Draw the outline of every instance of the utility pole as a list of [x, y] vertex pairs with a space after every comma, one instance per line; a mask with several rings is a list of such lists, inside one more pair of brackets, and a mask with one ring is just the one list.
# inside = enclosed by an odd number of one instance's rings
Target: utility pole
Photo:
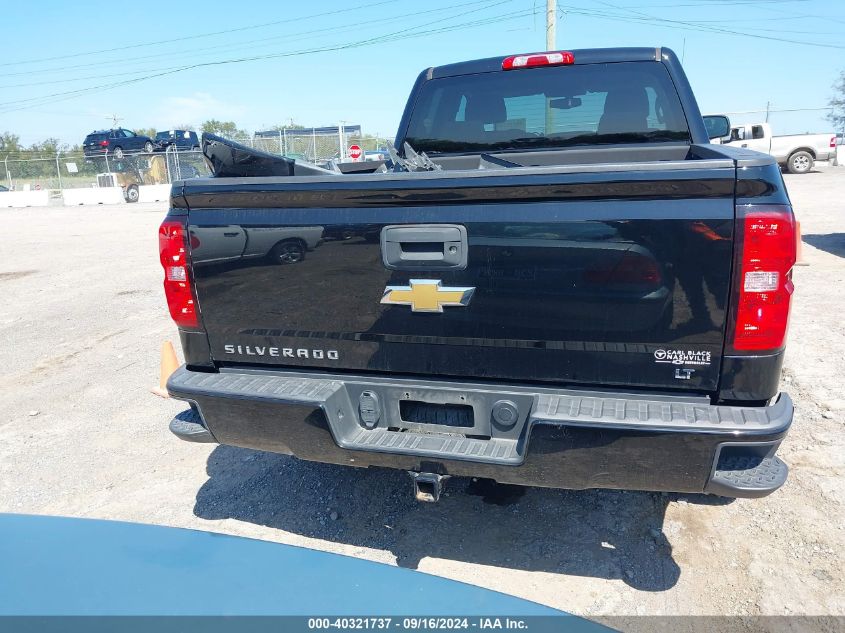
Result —
[[556, 49], [556, 0], [547, 0], [546, 17], [546, 50], [551, 51]]
[[769, 122], [770, 108], [770, 101], [767, 101], [766, 109], [766, 113], [765, 122], [767, 123]]
[[106, 118], [112, 118], [112, 129], [117, 129], [118, 125], [119, 122], [123, 120], [123, 119], [119, 117], [115, 114], [113, 114]]

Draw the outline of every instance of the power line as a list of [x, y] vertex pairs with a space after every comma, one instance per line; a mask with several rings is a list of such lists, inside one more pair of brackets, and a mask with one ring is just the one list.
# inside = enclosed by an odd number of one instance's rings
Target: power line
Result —
[[[332, 51], [375, 43], [379, 40], [395, 36], [416, 29], [450, 20], [468, 14], [491, 7], [487, 6], [473, 11], [462, 13], [372, 38], [335, 46], [320, 47], [297, 51], [224, 60], [219, 60], [187, 65], [160, 71], [153, 71], [149, 74], [141, 77], [128, 79], [123, 81], [82, 88], [76, 90], [61, 92], [22, 99], [0, 102], [0, 106], [39, 101], [47, 99], [69, 95], [75, 95], [91, 91], [110, 88], [130, 84], [195, 68], [233, 63], [239, 63], [319, 52]], [[510, 0], [503, 0], [495, 4], [503, 4]], [[457, 28], [462, 25], [457, 25], [451, 28]]]
[[703, 8], [706, 6], [718, 5], [724, 7], [750, 5], [789, 4], [807, 2], [811, 0], [704, 0], [694, 3], [679, 4], [675, 3], [655, 4], [619, 5], [619, 9], [646, 8], [674, 8], [683, 7], [688, 8], [692, 7], [697, 8]]
[[293, 18], [229, 29], [151, 42], [145, 42], [92, 51], [87, 51], [64, 55], [0, 63], [0, 66], [4, 66], [37, 63], [62, 59], [66, 59], [126, 50], [132, 48], [138, 48], [203, 38], [227, 34], [306, 20], [349, 12], [367, 8], [371, 8], [387, 4], [394, 4], [393, 0], [383, 0], [379, 2], [369, 2], [364, 4], [337, 10]]
[[845, 49], [845, 46], [818, 42], [804, 41], [739, 31], [685, 21], [662, 18], [631, 9], [627, 9], [607, 2], [600, 2], [600, 4], [616, 9], [630, 12], [635, 15], [623, 15], [595, 10], [584, 10], [579, 7], [565, 7], [565, 11], [572, 14], [626, 22], [636, 22], [669, 28], [684, 28], [706, 32], [727, 34], [759, 39], [834, 49]]
[[[338, 27], [334, 26], [321, 28], [300, 32], [207, 47], [188, 49], [178, 52], [168, 51], [132, 57], [123, 57], [117, 59], [59, 66], [14, 72], [3, 73], [3, 77], [24, 76], [29, 77], [36, 74], [47, 74], [86, 68], [100, 68], [117, 65], [122, 69], [126, 69], [126, 64], [140, 61], [165, 57], [169, 59], [177, 55], [182, 59], [188, 58], [209, 51], [220, 53], [226, 51], [251, 50], [250, 44], [283, 40], [288, 42], [306, 38], [310, 35], [327, 32], [336, 33], [352, 30], [358, 27], [385, 22], [389, 22], [405, 18], [475, 6], [481, 4], [485, 4], [490, 8], [513, 0], [475, 0], [449, 6], [373, 19]], [[148, 68], [142, 72], [151, 72]]]
[[801, 108], [775, 109], [771, 108], [765, 109], [754, 110], [734, 111], [720, 112], [720, 114], [754, 114], [766, 112], [773, 113], [801, 112], [806, 111], [824, 111], [831, 110], [833, 106], [827, 106], [825, 107]]
[[[530, 9], [476, 20], [424, 31], [414, 31], [420, 28], [453, 19], [460, 16], [455, 15], [368, 39], [341, 44], [288, 52], [213, 61], [191, 64], [167, 71], [154, 73], [144, 76], [113, 83], [87, 87], [75, 90], [4, 102], [0, 106], [14, 106], [25, 104], [18, 107], [3, 107], [0, 112], [5, 113], [28, 109], [33, 106], [67, 100], [88, 93], [99, 92], [160, 77], [198, 68], [288, 57], [325, 52], [330, 52], [414, 38], [466, 28], [470, 28], [519, 18], [532, 14]], [[486, 9], [491, 7], [485, 7], [468, 12], [464, 11], [459, 15], [464, 15]], [[503, 4], [510, 0], [504, 0], [496, 4]]]
[[[303, 39], [313, 39], [312, 35], [329, 32], [335, 34], [379, 23], [396, 21], [418, 16], [486, 4], [482, 9], [491, 8], [514, 0], [475, 0], [455, 5], [403, 14], [348, 24], [342, 27], [328, 27], [295, 33], [251, 40], [229, 45], [190, 49], [179, 53], [179, 59], [184, 60], [200, 55], [207, 50], [220, 53], [255, 49], [250, 44], [283, 40], [287, 43]], [[15, 88], [74, 82], [90, 79], [99, 79], [118, 76], [125, 77], [129, 74], [143, 74], [178, 69], [185, 65], [172, 65], [162, 68], [151, 68], [127, 69], [127, 64], [138, 61], [162, 57], [173, 58], [173, 52], [155, 54], [103, 62], [97, 62], [14, 73], [5, 73], [7, 77], [22, 75], [30, 76], [37, 73], [52, 73], [66, 70], [119, 65], [122, 72], [107, 74], [99, 73], [95, 75], [13, 84], [0, 85], [0, 88]]]
[[[114, 77], [125, 77], [128, 75], [150, 73], [151, 69], [143, 70], [132, 70], [115, 73], [90, 75], [86, 76], [44, 81], [31, 82], [16, 84], [0, 84], [0, 88], [17, 88], [67, 83], [71, 83], [93, 79], [100, 79]], [[173, 66], [169, 68], [153, 69], [156, 71], [180, 68], [177, 66]]]
[[764, 10], [771, 11], [795, 18], [810, 18], [822, 20], [826, 22], [833, 22], [841, 24], [845, 24], [845, 19], [840, 19], [834, 16], [830, 15], [807, 14], [790, 12], [791, 11], [785, 11], [781, 9], [772, 8], [771, 6], [760, 6]]

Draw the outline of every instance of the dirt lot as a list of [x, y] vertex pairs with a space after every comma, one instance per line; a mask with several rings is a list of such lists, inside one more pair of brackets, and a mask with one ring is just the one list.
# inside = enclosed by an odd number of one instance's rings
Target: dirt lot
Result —
[[506, 592], [587, 616], [651, 614], [845, 614], [845, 508], [845, 320], [845, 168], [830, 168], [804, 176], [787, 176], [788, 187], [805, 235], [804, 258], [809, 265], [795, 270], [796, 291], [784, 385], [796, 399], [797, 418], [780, 454], [793, 468], [786, 487], [766, 499], [728, 502], [703, 497], [605, 491], [488, 490], [467, 480], [450, 481], [449, 495], [436, 505], [419, 505], [411, 499], [409, 478], [403, 473], [328, 466], [245, 450], [183, 443], [171, 436], [166, 425], [182, 404], [153, 397], [148, 390], [156, 381], [161, 340], [177, 338], [162, 301], [156, 231], [163, 205], [0, 210], [3, 245], [0, 254], [0, 375], [0, 511], [104, 518], [196, 528], [300, 545], [405, 566]]

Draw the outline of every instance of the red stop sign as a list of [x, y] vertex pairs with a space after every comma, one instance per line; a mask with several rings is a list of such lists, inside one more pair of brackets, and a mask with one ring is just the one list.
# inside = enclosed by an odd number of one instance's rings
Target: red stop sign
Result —
[[355, 160], [358, 160], [363, 154], [361, 147], [357, 145], [351, 145], [348, 152], [350, 157]]

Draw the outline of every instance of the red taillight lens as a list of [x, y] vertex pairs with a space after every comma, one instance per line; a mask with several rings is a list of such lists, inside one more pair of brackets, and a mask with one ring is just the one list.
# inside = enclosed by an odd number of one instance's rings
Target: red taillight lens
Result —
[[545, 66], [568, 65], [574, 64], [575, 59], [572, 52], [564, 51], [557, 52], [535, 53], [511, 56], [504, 59], [502, 63], [502, 70], [508, 70]]
[[165, 272], [164, 287], [166, 297], [171, 316], [178, 326], [192, 328], [198, 327], [199, 323], [196, 308], [196, 302], [191, 285], [191, 281], [187, 261], [187, 242], [185, 225], [177, 220], [164, 220], [159, 229], [159, 244], [160, 260]]
[[830, 148], [834, 148], [835, 150], [836, 144], [836, 137], [834, 136], [832, 136], [830, 140]]
[[109, 145], [109, 141], [107, 140], [103, 140], [101, 141], [100, 141], [99, 145], [105, 147]]
[[732, 298], [735, 317], [735, 325], [730, 346], [737, 351], [775, 351], [783, 346], [787, 330], [791, 298], [794, 288], [791, 277], [797, 249], [795, 219], [790, 207], [751, 207], [738, 219], [736, 269]]

